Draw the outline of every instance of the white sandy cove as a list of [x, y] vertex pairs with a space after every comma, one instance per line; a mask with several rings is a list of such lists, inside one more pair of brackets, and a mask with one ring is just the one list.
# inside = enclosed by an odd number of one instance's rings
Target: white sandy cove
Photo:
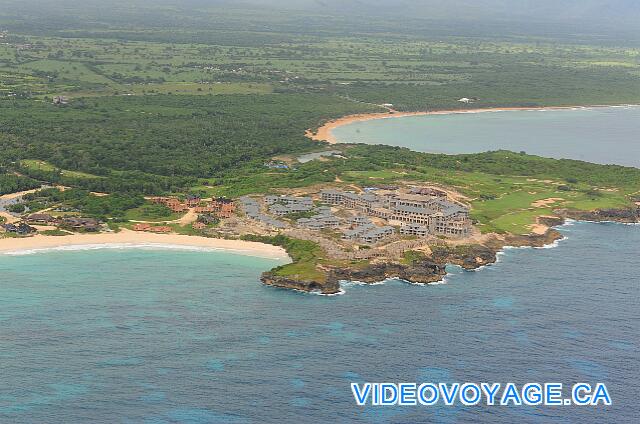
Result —
[[288, 258], [286, 251], [280, 247], [256, 242], [237, 240], [231, 240], [172, 234], [158, 234], [123, 230], [118, 233], [84, 234], [77, 234], [66, 236], [51, 236], [37, 235], [25, 238], [10, 238], [0, 239], [0, 252], [5, 254], [12, 253], [28, 252], [60, 248], [85, 247], [97, 248], [102, 247], [148, 247], [168, 248], [175, 247], [188, 247], [227, 251], [235, 253], [273, 259], [284, 259]]

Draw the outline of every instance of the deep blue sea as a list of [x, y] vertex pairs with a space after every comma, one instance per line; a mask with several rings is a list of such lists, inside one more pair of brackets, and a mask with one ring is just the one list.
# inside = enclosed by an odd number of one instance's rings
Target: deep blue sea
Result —
[[451, 154], [480, 152], [503, 149], [548, 157], [575, 159], [596, 163], [640, 167], [640, 106], [603, 107], [554, 110], [511, 111], [404, 117], [357, 122], [334, 129], [333, 134], [340, 142], [395, 145], [409, 148], [416, 151]]
[[[0, 423], [371, 423], [639, 423], [640, 371], [640, 286], [638, 256], [640, 225], [574, 223], [561, 229], [567, 238], [551, 249], [509, 249], [495, 265], [471, 273], [452, 267], [444, 285], [418, 286], [395, 281], [373, 286], [346, 285], [343, 296], [323, 297], [262, 286], [258, 281], [260, 272], [275, 265], [274, 261], [218, 252], [157, 250], [117, 250], [57, 251], [17, 256], [0, 255]], [[606, 383], [614, 404], [609, 407], [356, 407], [348, 383], [365, 381], [420, 382], [561, 382], [567, 385], [579, 381]]]

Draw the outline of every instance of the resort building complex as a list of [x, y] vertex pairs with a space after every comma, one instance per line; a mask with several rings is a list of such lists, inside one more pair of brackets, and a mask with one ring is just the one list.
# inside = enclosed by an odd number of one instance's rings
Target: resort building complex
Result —
[[300, 197], [288, 195], [247, 196], [240, 198], [241, 209], [249, 220], [269, 230], [307, 230], [318, 233], [315, 237], [338, 240], [342, 243], [373, 245], [388, 239], [395, 240], [406, 238], [425, 238], [431, 236], [440, 236], [460, 238], [469, 236], [472, 228], [468, 207], [449, 199], [447, 193], [441, 190], [427, 187], [407, 188], [390, 187], [380, 188], [370, 187], [359, 193], [331, 189], [327, 189]]
[[400, 227], [400, 233], [406, 235], [425, 236], [429, 234], [462, 237], [468, 236], [471, 230], [471, 221], [469, 217], [469, 209], [461, 204], [448, 200], [446, 193], [433, 189], [418, 188], [409, 191], [393, 190], [382, 190], [361, 194], [336, 190], [323, 190], [320, 197], [324, 203], [356, 210], [367, 216], [384, 219], [391, 225]]

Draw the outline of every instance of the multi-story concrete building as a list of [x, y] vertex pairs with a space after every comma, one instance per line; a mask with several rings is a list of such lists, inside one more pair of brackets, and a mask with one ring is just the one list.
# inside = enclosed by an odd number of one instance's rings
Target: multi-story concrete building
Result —
[[339, 227], [342, 222], [340, 219], [333, 215], [330, 208], [324, 207], [320, 207], [315, 210], [317, 214], [309, 218], [301, 218], [297, 220], [297, 224], [302, 227], [308, 228], [314, 230], [321, 230], [331, 228], [335, 228]]
[[281, 196], [269, 195], [264, 198], [266, 205], [280, 204], [285, 205], [295, 205], [308, 208], [307, 211], [313, 207], [313, 200], [309, 197], [303, 197], [287, 196], [285, 195]]
[[297, 224], [302, 227], [314, 230], [320, 230], [332, 228], [336, 228], [340, 226], [341, 222], [337, 217], [331, 216], [315, 216], [310, 218], [301, 218], [297, 220]]
[[266, 204], [269, 205], [269, 211], [273, 214], [279, 216], [284, 216], [290, 214], [310, 211], [313, 207], [313, 200], [309, 197], [279, 196], [269, 195], [264, 198]]
[[400, 228], [399, 232], [403, 235], [408, 235], [422, 237], [426, 237], [430, 232], [428, 227], [423, 225], [410, 223], [408, 224], [403, 224]]
[[271, 217], [261, 212], [259, 203], [255, 199], [245, 196], [240, 199], [240, 204], [243, 210], [247, 217], [260, 223], [267, 226], [279, 229], [286, 228], [286, 224]]
[[459, 204], [446, 199], [446, 193], [439, 190], [424, 188], [418, 188], [408, 193], [388, 190], [380, 191], [375, 193], [359, 194], [334, 190], [326, 190], [321, 193], [322, 201], [326, 203], [360, 211], [368, 216], [381, 218], [387, 220], [389, 224], [402, 226], [410, 224], [424, 227], [419, 232], [424, 234], [424, 228], [434, 234], [459, 237], [468, 235], [471, 230], [471, 223], [469, 219], [469, 209]]
[[374, 194], [358, 194], [351, 192], [346, 192], [335, 190], [323, 190], [321, 193], [321, 198], [324, 203], [335, 205], [340, 205], [349, 208], [359, 210], [363, 212], [368, 213], [374, 208], [382, 206], [382, 205], [378, 196]]
[[307, 212], [312, 209], [306, 205], [300, 204], [284, 204], [276, 203], [269, 206], [269, 212], [275, 215], [279, 216], [283, 216], [291, 214], [303, 212]]
[[378, 227], [371, 223], [367, 223], [356, 227], [343, 231], [342, 239], [344, 240], [359, 241], [368, 244], [373, 244], [382, 240], [396, 233], [393, 227], [387, 226]]
[[352, 229], [348, 229], [343, 231], [342, 238], [344, 240], [356, 240], [360, 238], [364, 234], [372, 229], [376, 228], [374, 224], [370, 223], [360, 225]]
[[360, 236], [360, 240], [368, 244], [373, 244], [382, 240], [394, 234], [395, 231], [393, 227], [387, 226], [377, 227], [366, 232]]

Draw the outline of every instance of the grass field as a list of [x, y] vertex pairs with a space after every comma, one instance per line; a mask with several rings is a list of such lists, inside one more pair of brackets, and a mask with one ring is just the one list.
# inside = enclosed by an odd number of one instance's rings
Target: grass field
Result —
[[[552, 208], [563, 208], [583, 210], [592, 210], [600, 208], [618, 208], [631, 206], [629, 196], [633, 191], [615, 188], [606, 188], [598, 189], [587, 184], [578, 184], [567, 186], [566, 181], [536, 179], [527, 177], [519, 177], [440, 170], [428, 172], [417, 172], [398, 169], [381, 171], [349, 171], [339, 177], [346, 183], [354, 183], [362, 186], [389, 183], [396, 181], [411, 181], [435, 184], [451, 187], [467, 197], [472, 209], [471, 214], [482, 232], [529, 234], [537, 216], [552, 214]], [[558, 189], [563, 186], [570, 187], [569, 191]]]
[[101, 178], [98, 176], [82, 172], [60, 169], [49, 163], [45, 161], [30, 159], [25, 159], [20, 161], [20, 165], [25, 168], [33, 170], [47, 172], [60, 171], [61, 175], [72, 178], [86, 179]]
[[256, 46], [110, 40], [99, 38], [62, 38], [31, 36], [22, 37], [19, 43], [0, 44], [0, 93], [22, 97], [42, 97], [62, 94], [73, 97], [99, 95], [270, 93], [274, 90], [319, 90], [378, 104], [392, 102], [399, 109], [422, 109], [460, 107], [456, 100], [461, 97], [478, 97], [477, 106], [504, 105], [543, 105], [640, 102], [640, 48], [564, 44], [541, 40], [534, 42], [513, 42], [454, 38], [443, 40], [385, 38], [379, 35], [343, 36], [309, 36], [291, 33], [285, 42]]
[[[481, 155], [460, 157], [460, 163], [438, 164], [437, 158], [382, 148], [353, 148], [348, 160], [313, 161], [290, 170], [267, 169], [263, 164], [275, 157], [311, 151], [319, 147], [303, 136], [305, 131], [342, 115], [378, 111], [381, 103], [392, 103], [398, 111], [501, 106], [535, 106], [640, 103], [640, 47], [632, 43], [606, 43], [575, 42], [576, 37], [529, 37], [428, 35], [420, 28], [391, 31], [386, 22], [366, 19], [352, 27], [336, 18], [325, 22], [296, 22], [284, 16], [206, 10], [195, 16], [153, 7], [146, 13], [167, 13], [176, 27], [149, 25], [155, 19], [140, 13], [134, 26], [122, 16], [93, 16], [43, 25], [37, 12], [18, 24], [10, 12], [0, 11], [0, 22], [18, 30], [0, 31], [0, 160], [7, 190], [17, 186], [14, 173], [43, 182], [67, 185], [93, 192], [124, 193], [128, 195], [199, 192], [207, 196], [234, 196], [342, 182], [364, 186], [398, 181], [437, 184], [451, 187], [468, 198], [474, 218], [483, 231], [527, 233], [536, 217], [555, 208], [593, 209], [631, 206], [631, 197], [640, 190], [637, 172], [571, 162], [571, 169], [561, 172], [563, 163], [514, 154], [485, 158]], [[144, 206], [128, 208], [128, 220], [169, 220]], [[62, 95], [69, 97], [68, 105], [52, 105], [52, 97]], [[462, 96], [476, 99], [471, 107], [458, 101]]]
[[155, 222], [163, 222], [177, 220], [184, 214], [174, 213], [169, 209], [162, 205], [146, 204], [140, 207], [127, 210], [124, 216], [126, 220], [134, 221]]

